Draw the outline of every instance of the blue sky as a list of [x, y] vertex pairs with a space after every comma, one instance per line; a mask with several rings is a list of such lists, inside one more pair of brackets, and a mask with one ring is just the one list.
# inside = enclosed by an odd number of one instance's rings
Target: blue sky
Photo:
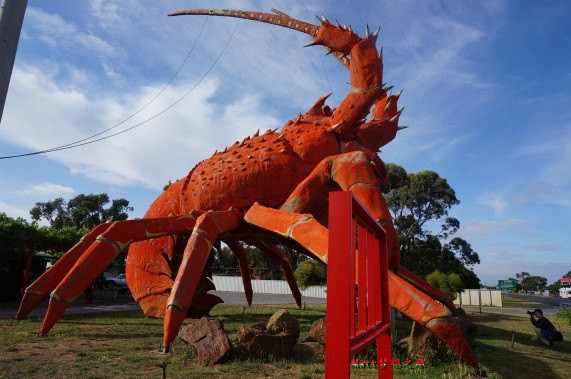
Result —
[[107, 193], [113, 198], [125, 197], [135, 208], [132, 217], [141, 217], [166, 182], [185, 176], [196, 163], [258, 129], [281, 127], [287, 120], [308, 109], [319, 95], [333, 91], [332, 105], [339, 103], [348, 91], [346, 70], [320, 48], [302, 48], [310, 38], [300, 33], [264, 24], [213, 17], [165, 17], [171, 11], [190, 8], [236, 8], [267, 11], [274, 7], [304, 21], [316, 22], [314, 15], [324, 13], [331, 21], [336, 19], [363, 34], [367, 23], [373, 28], [382, 25], [378, 45], [384, 45], [385, 82], [404, 91], [399, 104], [407, 106], [400, 123], [409, 126], [380, 154], [383, 161], [401, 164], [407, 171], [434, 170], [447, 179], [462, 202], [450, 211], [463, 225], [458, 234], [468, 240], [480, 255], [482, 263], [474, 268], [484, 283], [491, 284], [523, 270], [555, 280], [571, 269], [571, 6], [567, 1], [535, 2], [526, 1], [448, 2], [429, 1], [291, 2], [171, 1], [167, 2], [90, 0], [49, 2], [30, 0], [22, 31], [18, 53], [0, 129], [0, 155], [23, 153], [61, 145], [95, 134], [127, 118], [155, 96], [176, 71], [205, 27], [190, 57], [170, 86], [140, 113], [114, 130], [118, 131], [153, 116], [182, 97], [210, 68], [236, 28], [230, 43], [208, 75], [181, 102], [154, 120], [123, 134], [95, 144], [45, 155], [0, 161], [0, 211], [27, 218], [35, 202], [85, 193]]

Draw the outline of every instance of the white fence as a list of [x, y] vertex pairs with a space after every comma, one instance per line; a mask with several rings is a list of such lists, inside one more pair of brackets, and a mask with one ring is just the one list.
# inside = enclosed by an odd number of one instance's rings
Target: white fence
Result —
[[454, 304], [461, 306], [478, 306], [499, 307], [503, 307], [501, 291], [500, 290], [478, 289], [467, 289], [460, 293], [459, 292], [459, 296], [454, 300]]
[[[92, 299], [95, 300], [101, 300], [116, 301], [118, 292], [117, 291], [101, 290], [92, 290]], [[85, 292], [82, 292], [79, 297], [79, 299], [84, 299], [85, 297]]]
[[[468, 289], [460, 293], [458, 297], [454, 300], [454, 304], [461, 306], [476, 306], [503, 307], [502, 300], [501, 291], [497, 290], [477, 289]], [[252, 280], [252, 288], [254, 293], [291, 295], [291, 290], [285, 280]], [[236, 292], [244, 292], [243, 282], [240, 276], [220, 276], [214, 275], [213, 280], [217, 291]], [[311, 286], [303, 290], [299, 289], [303, 297], [326, 298], [326, 286]]]
[[[291, 295], [291, 289], [285, 280], [252, 280], [252, 288], [254, 293], [278, 294]], [[213, 276], [213, 281], [218, 291], [235, 292], [244, 292], [244, 289], [241, 277], [237, 276], [217, 276]], [[310, 286], [303, 290], [300, 289], [301, 295], [305, 297], [326, 298], [326, 286]]]

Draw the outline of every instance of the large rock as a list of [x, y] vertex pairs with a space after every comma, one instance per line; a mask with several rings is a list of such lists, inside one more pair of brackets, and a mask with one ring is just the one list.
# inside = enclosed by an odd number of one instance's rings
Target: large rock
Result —
[[321, 344], [321, 345], [325, 345], [326, 337], [325, 318], [317, 320], [313, 323], [310, 329], [308, 337], [304, 340], [307, 342], [317, 342]]
[[[408, 345], [408, 351], [409, 355], [416, 355], [425, 358], [439, 358], [443, 357], [449, 353], [448, 347], [442, 340], [429, 330], [418, 323], [414, 322], [409, 336], [398, 343], [402, 346]], [[456, 324], [463, 334], [463, 337], [467, 339], [469, 334], [478, 334], [478, 328], [476, 324], [470, 320], [465, 311], [461, 308], [457, 308], [452, 311], [452, 317], [449, 318], [450, 322]]]
[[192, 346], [196, 350], [197, 356], [196, 360], [199, 365], [206, 366], [216, 364], [231, 356], [233, 351], [233, 347], [224, 329], [223, 323], [219, 320], [215, 318], [203, 317], [182, 328], [179, 332], [178, 336], [184, 341]]
[[286, 310], [282, 309], [283, 310], [278, 311], [271, 316], [266, 325], [267, 330], [272, 333], [284, 333], [291, 336], [295, 340], [294, 343], [298, 340], [300, 332], [300, 328], [298, 320]]
[[444, 356], [448, 350], [446, 344], [439, 339], [435, 334], [417, 322], [413, 322], [412, 328], [409, 337], [399, 342], [400, 345], [405, 341], [408, 345], [408, 354], [411, 356], [417, 356], [428, 359]]
[[287, 354], [297, 342], [300, 330], [298, 321], [284, 309], [275, 313], [270, 319], [267, 324], [261, 322], [239, 328], [237, 335], [242, 357], [247, 358], [281, 357]]
[[325, 353], [325, 349], [323, 345], [317, 342], [305, 342], [297, 344], [293, 347], [291, 351], [291, 355], [297, 360], [306, 360], [313, 357], [318, 355], [322, 355]]

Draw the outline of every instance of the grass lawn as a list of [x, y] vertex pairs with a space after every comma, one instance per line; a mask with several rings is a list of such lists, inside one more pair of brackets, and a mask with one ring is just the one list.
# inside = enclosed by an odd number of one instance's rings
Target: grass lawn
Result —
[[545, 304], [531, 302], [524, 300], [516, 298], [512, 298], [504, 296], [502, 300], [504, 309], [505, 308], [522, 308], [526, 309], [533, 310], [537, 308], [545, 308]]
[[[165, 356], [157, 354], [162, 337], [162, 320], [145, 318], [141, 312], [122, 312], [80, 316], [64, 316], [47, 337], [41, 338], [37, 336], [42, 319], [34, 318], [20, 322], [0, 319], [0, 368], [2, 378], [18, 377], [123, 377], [154, 378], [161, 377], [162, 370], [155, 365], [166, 361], [170, 363], [167, 368], [167, 377], [295, 377], [299, 378], [322, 377], [324, 370], [324, 358], [318, 358], [302, 363], [287, 359], [259, 361], [241, 361], [236, 359], [224, 364], [205, 368], [194, 364], [194, 355], [180, 339], [174, 343], [175, 354]], [[471, 341], [471, 345], [490, 377], [503, 378], [542, 377], [563, 377], [571, 371], [571, 345], [571, 330], [569, 326], [562, 328], [566, 342], [548, 347], [530, 341], [532, 328], [527, 317], [510, 315], [472, 314], [473, 319], [479, 326], [480, 334]], [[302, 331], [300, 339], [304, 339], [314, 321], [325, 316], [324, 305], [313, 305], [304, 310], [291, 306], [258, 306], [246, 309], [242, 322], [242, 306], [228, 305], [217, 305], [211, 315], [223, 319], [231, 340], [236, 344], [236, 331], [242, 325], [267, 320], [277, 309], [286, 308], [299, 319]], [[395, 369], [395, 377], [453, 378], [469, 377], [473, 370], [452, 358], [443, 362], [427, 362], [424, 367]], [[352, 368], [352, 376], [377, 376], [374, 369]], [[405, 337], [407, 325], [405, 320], [397, 319], [397, 338]], [[395, 348], [395, 357], [405, 359], [407, 353]], [[512, 329], [515, 333], [515, 345], [511, 348]], [[558, 320], [552, 318], [552, 322], [558, 327]]]

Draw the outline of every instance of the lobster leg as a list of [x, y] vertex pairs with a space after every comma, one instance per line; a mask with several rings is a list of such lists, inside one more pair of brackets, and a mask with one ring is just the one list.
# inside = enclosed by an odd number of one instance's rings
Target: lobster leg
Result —
[[50, 268], [45, 272], [30, 285], [26, 289], [16, 316], [18, 320], [22, 320], [35, 306], [39, 302], [48, 294], [56, 288], [56, 287], [81, 257], [84, 253], [95, 240], [97, 236], [109, 227], [110, 223], [105, 223], [97, 226], [85, 236], [65, 254]]
[[[318, 214], [320, 208], [326, 208], [322, 203], [315, 208], [315, 199], [327, 198], [328, 194], [324, 189], [330, 188], [331, 182], [335, 182], [342, 190], [348, 190], [354, 193], [361, 202], [372, 214], [378, 222], [382, 224], [387, 232], [389, 255], [391, 267], [398, 267], [400, 263], [400, 254], [398, 238], [392, 222], [392, 218], [381, 192], [378, 179], [370, 162], [365, 153], [358, 151], [354, 151], [327, 158], [322, 161], [303, 182], [299, 184], [280, 209], [292, 212]], [[326, 216], [321, 218], [322, 223], [326, 223]]]
[[459, 356], [466, 362], [478, 370], [478, 362], [476, 357], [470, 348], [461, 331], [451, 316], [450, 310], [441, 303], [432, 298], [395, 274], [389, 271], [389, 300], [392, 307], [405, 314], [421, 324], [433, 332], [443, 341]]
[[166, 352], [170, 351], [170, 346], [174, 340], [187, 313], [207, 262], [214, 242], [219, 238], [220, 234], [230, 231], [238, 227], [241, 221], [241, 213], [231, 207], [228, 211], [210, 211], [199, 216], [183, 254], [183, 258], [167, 303], [167, 308], [164, 321], [164, 338], [163, 342]]
[[298, 287], [294, 276], [289, 257], [287, 254], [277, 247], [273, 245], [262, 242], [260, 243], [255, 243], [254, 245], [256, 247], [279, 263], [290, 288], [298, 306], [301, 307], [301, 294]]
[[433, 286], [404, 267], [400, 266], [398, 270], [398, 276], [405, 280], [417, 288], [430, 296], [435, 299], [446, 305], [450, 310], [454, 310], [456, 308], [450, 296], [439, 289]]
[[241, 275], [244, 287], [246, 299], [249, 306], [251, 306], [253, 294], [252, 285], [249, 266], [247, 259], [247, 253], [241, 244], [237, 241], [231, 240], [227, 240], [229, 241], [224, 241], [230, 249], [236, 256], [238, 260]]
[[309, 214], [300, 214], [266, 207], [256, 203], [244, 214], [244, 220], [251, 224], [283, 236], [291, 238], [303, 246], [308, 254], [324, 263], [327, 263], [328, 230]]
[[[464, 338], [460, 329], [454, 322], [449, 309], [441, 303], [395, 274], [389, 271], [389, 300], [390, 306], [405, 314], [426, 327], [436, 334], [457, 354], [465, 361], [477, 369], [477, 359]], [[244, 219], [250, 223], [278, 234], [291, 238], [304, 247], [309, 254], [327, 264], [328, 244], [328, 232], [326, 228], [313, 219], [310, 215], [293, 213], [288, 211], [267, 208], [255, 203], [245, 215]]]
[[96, 239], [54, 290], [51, 295], [47, 313], [45, 315], [41, 331], [43, 335], [48, 332], [62, 315], [70, 303], [75, 300], [112, 261], [133, 242], [139, 241], [171, 234], [181, 234], [189, 231], [195, 225], [195, 218], [192, 214], [187, 216], [121, 221], [113, 223], [102, 233], [96, 237]]

